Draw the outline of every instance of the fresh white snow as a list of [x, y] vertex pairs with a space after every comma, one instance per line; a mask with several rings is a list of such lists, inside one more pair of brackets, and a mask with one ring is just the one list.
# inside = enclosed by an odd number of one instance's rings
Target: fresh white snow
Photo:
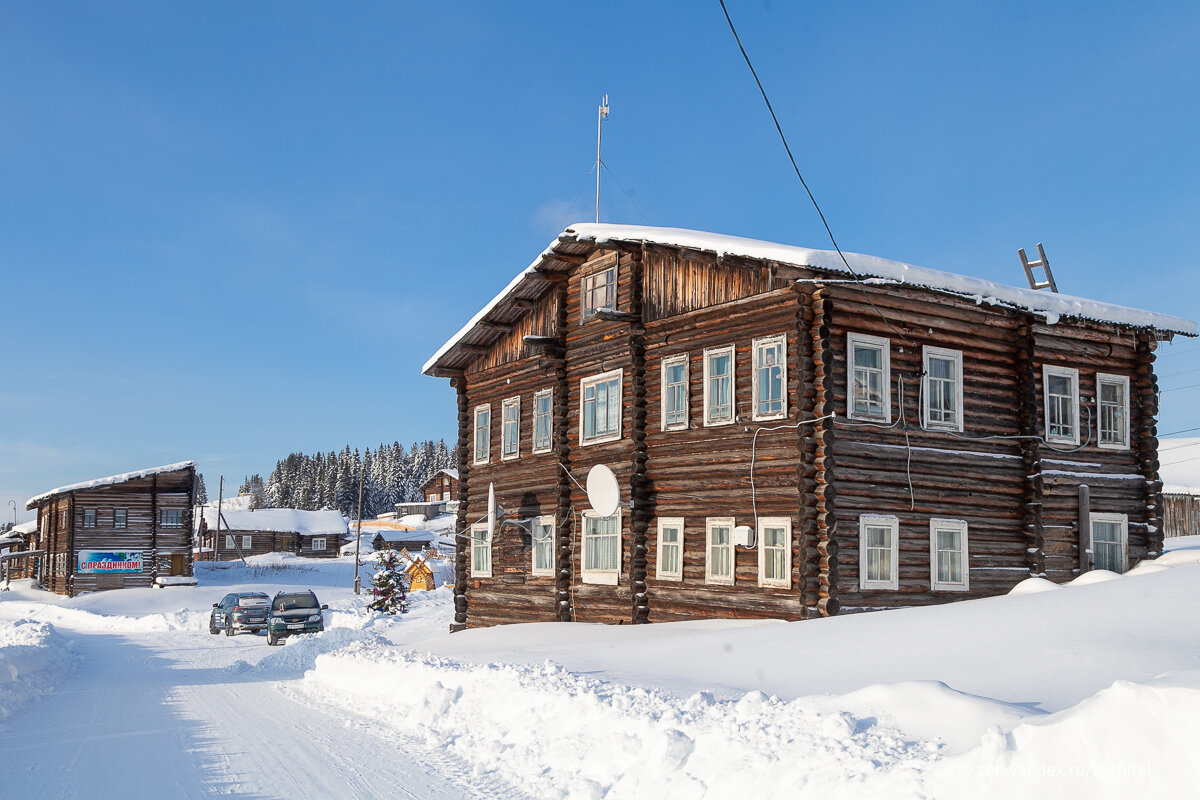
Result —
[[63, 486], [44, 492], [29, 499], [26, 503], [26, 509], [32, 509], [40, 501], [55, 495], [75, 491], [122, 483], [164, 473], [176, 471], [195, 466], [195, 462], [191, 460], [94, 479]]
[[[329, 510], [313, 511], [283, 508], [245, 509], [221, 509], [222, 530], [244, 531], [296, 532], [305, 535], [320, 535], [343, 536], [347, 531], [347, 522], [340, 512]], [[211, 531], [217, 527], [217, 508], [205, 506], [203, 510], [205, 523]]]
[[[1168, 541], [1169, 553], [1122, 576], [1095, 571], [1061, 587], [1034, 577], [1005, 597], [804, 622], [703, 621], [632, 627], [550, 623], [506, 626], [447, 635], [453, 602], [449, 589], [411, 594], [412, 613], [388, 618], [365, 609], [369, 595], [352, 595], [353, 559], [311, 560], [280, 554], [199, 566], [201, 586], [114, 591], [67, 599], [31, 589], [27, 580], [0, 594], [0, 659], [33, 658], [16, 675], [42, 675], [37, 659], [53, 665], [45, 679], [0, 691], [0, 746], [18, 766], [5, 784], [17, 796], [66, 796], [108, 774], [102, 793], [113, 796], [434, 797], [688, 798], [733, 793], [767, 797], [1191, 797], [1195, 794], [1200, 711], [1200, 618], [1193, 612], [1200, 585], [1200, 536]], [[312, 588], [329, 607], [326, 632], [268, 649], [262, 636], [211, 636], [206, 629], [211, 604], [228, 591]], [[35, 757], [50, 748], [59, 756], [51, 770]]]

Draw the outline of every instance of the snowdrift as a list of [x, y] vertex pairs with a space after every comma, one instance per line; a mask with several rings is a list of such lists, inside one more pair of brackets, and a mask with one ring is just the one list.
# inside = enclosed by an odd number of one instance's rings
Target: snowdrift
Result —
[[0, 720], [6, 720], [29, 702], [53, 688], [74, 666], [75, 659], [65, 639], [48, 623], [29, 620], [18, 620], [14, 622], [0, 621]]

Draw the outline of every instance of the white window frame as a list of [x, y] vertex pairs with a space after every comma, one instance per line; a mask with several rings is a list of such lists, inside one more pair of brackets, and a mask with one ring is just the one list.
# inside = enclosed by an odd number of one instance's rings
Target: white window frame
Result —
[[[501, 453], [502, 461], [509, 461], [518, 459], [520, 454], [520, 418], [521, 410], [520, 395], [502, 400]], [[508, 451], [509, 441], [508, 432], [510, 421], [507, 416], [510, 410], [515, 410], [515, 416], [511, 423], [515, 427], [513, 439], [513, 451]]]
[[[581, 322], [585, 323], [595, 318], [596, 311], [602, 308], [616, 310], [617, 303], [618, 277], [618, 264], [614, 263], [610, 266], [590, 273], [581, 277]], [[604, 283], [610, 286], [610, 295], [611, 301], [609, 305], [591, 306], [592, 294], [597, 288], [597, 278], [606, 275], [612, 275]]]
[[[703, 351], [703, 393], [704, 427], [713, 427], [733, 424], [737, 417], [736, 388], [736, 349], [734, 343], [722, 346], [707, 348]], [[728, 418], [722, 417], [714, 417], [711, 405], [710, 390], [710, 382], [711, 378], [710, 365], [711, 358], [728, 353], [730, 360], [730, 405]]]
[[[847, 405], [846, 414], [848, 419], [857, 419], [888, 424], [892, 423], [890, 356], [890, 339], [853, 332], [847, 332], [847, 341], [846, 367], [847, 375]], [[859, 346], [881, 350], [882, 389], [881, 394], [882, 414], [855, 411], [855, 349]]]
[[[705, 520], [706, 537], [705, 542], [705, 584], [734, 586], [736, 570], [736, 553], [733, 541], [733, 530], [735, 526], [735, 518], [729, 517], [710, 517]], [[727, 527], [729, 531], [729, 540], [727, 545], [716, 545], [728, 549], [729, 576], [714, 575], [712, 571], [713, 530], [718, 527]]]
[[[532, 436], [532, 453], [536, 454], [550, 452], [553, 446], [553, 433], [554, 423], [553, 418], [554, 406], [553, 387], [535, 391], [532, 410], [533, 425]], [[546, 435], [544, 444], [539, 443], [538, 432], [538, 418], [543, 415], [539, 413], [539, 403], [542, 398], [549, 398], [547, 410], [545, 414]]]
[[[963, 386], [964, 380], [962, 351], [931, 346], [924, 346], [922, 358], [923, 375], [922, 380], [922, 417], [925, 428], [935, 430], [948, 430], [962, 432], [964, 428]], [[933, 378], [930, 372], [930, 362], [932, 358], [953, 361], [955, 372], [954, 384], [955, 406], [953, 419], [948, 422], [939, 420], [935, 421], [930, 419]]]
[[[933, 591], [969, 591], [969, 551], [968, 524], [965, 520], [957, 519], [933, 518], [930, 521], [930, 559], [931, 587]], [[938, 530], [957, 530], [960, 534], [961, 548], [959, 553], [961, 582], [945, 581], [940, 581], [938, 577], [938, 559], [937, 534]]]
[[[86, 529], [97, 527], [98, 513], [97, 508], [84, 508], [82, 511], [82, 527]], [[89, 523], [89, 512], [92, 520]]]
[[[623, 368], [619, 368], [580, 379], [579, 416], [579, 442], [581, 446], [585, 446], [622, 439], [624, 409], [622, 405], [623, 389]], [[585, 395], [587, 387], [610, 382], [616, 378], [616, 395], [615, 404], [618, 411], [616, 431], [585, 438]], [[609, 403], [613, 402], [610, 396]]]
[[[478, 523], [471, 526], [470, 577], [492, 577], [492, 545], [488, 523]], [[482, 563], [484, 554], [486, 554], [486, 564]]]
[[[1104, 373], [1096, 373], [1096, 414], [1097, 446], [1102, 449], [1115, 450], [1130, 450], [1130, 378], [1126, 376]], [[1104, 406], [1101, 399], [1101, 392], [1103, 384], [1118, 384], [1121, 388], [1123, 399], [1121, 410], [1123, 422], [1120, 441], [1105, 442], [1103, 430], [1103, 412]]]
[[318, 551], [323, 551], [327, 549], [327, 541], [325, 537], [314, 537], [311, 541], [311, 550], [315, 552]]
[[[160, 515], [159, 524], [160, 528], [169, 530], [180, 529], [184, 527], [184, 517], [182, 509], [174, 509], [164, 508], [159, 511]], [[179, 515], [179, 519], [178, 523], [168, 523], [167, 518], [168, 514], [173, 515], [177, 513]]]
[[[660, 580], [681, 581], [683, 570], [684, 536], [684, 518], [669, 517], [671, 518], [659, 518], [657, 525], [656, 578]], [[668, 547], [677, 550], [677, 569], [672, 571], [664, 568], [663, 554]], [[678, 540], [673, 543], [664, 543], [664, 531], [669, 529], [678, 531]]]
[[241, 545], [244, 550], [248, 550], [252, 548], [252, 535], [242, 535], [242, 541]]
[[1092, 569], [1102, 569], [1096, 562], [1096, 556], [1095, 523], [1117, 523], [1120, 527], [1120, 569], [1114, 571], [1124, 574], [1128, 569], [1128, 518], [1126, 514], [1092, 512], [1089, 516], [1089, 542], [1092, 552]]
[[617, 528], [616, 565], [615, 569], [596, 569], [587, 567], [587, 546], [589, 538], [597, 535], [588, 533], [588, 520], [606, 519], [611, 517], [603, 517], [593, 510], [588, 510], [583, 513], [584, 520], [583, 533], [580, 542], [580, 555], [581, 579], [583, 583], [609, 585], [617, 585], [620, 579], [623, 556], [623, 520], [620, 508], [612, 516], [617, 519]]
[[[1045, 423], [1044, 430], [1046, 442], [1057, 443], [1076, 445], [1080, 444], [1080, 412], [1079, 369], [1047, 364], [1042, 366], [1042, 373]], [[1072, 420], [1072, 432], [1069, 436], [1051, 433], [1051, 407], [1050, 376], [1064, 377], [1070, 379], [1072, 394], [1070, 407]]]
[[[474, 421], [473, 434], [473, 465], [489, 464], [490, 451], [491, 403], [478, 405], [474, 408], [473, 417]], [[480, 423], [480, 412], [487, 412], [487, 423], [481, 430]], [[480, 433], [482, 429], [484, 439], [481, 458], [480, 453]]]
[[[664, 358], [661, 363], [660, 370], [661, 379], [660, 384], [660, 427], [662, 431], [688, 429], [690, 424], [690, 360], [688, 354], [684, 353]], [[668, 369], [683, 364], [683, 398], [682, 409], [684, 418], [682, 422], [668, 423], [669, 385], [667, 379]]]
[[[860, 590], [878, 589], [893, 590], [899, 589], [899, 518], [891, 515], [860, 514], [859, 561]], [[891, 529], [891, 573], [888, 579], [880, 580], [869, 580], [867, 576], [867, 527], [887, 527]]]
[[[552, 514], [534, 517], [531, 522], [531, 537], [532, 541], [531, 554], [531, 575], [553, 577], [555, 573], [556, 552], [556, 529], [555, 518]], [[548, 546], [550, 551], [549, 566], [540, 569], [537, 565], [539, 547], [544, 548]], [[538, 540], [537, 533], [539, 528], [548, 526], [550, 530], [549, 540]]]
[[[752, 340], [751, 361], [752, 408], [752, 418], [756, 421], [783, 419], [787, 416], [788, 408], [788, 393], [787, 344], [786, 333], [767, 336]], [[781, 403], [781, 410], [777, 412], [771, 412], [763, 414], [759, 412], [760, 391], [758, 359], [760, 350], [778, 347], [780, 352], [780, 359], [777, 365], [780, 369]]]
[[[756, 534], [758, 554], [758, 585], [761, 587], [790, 589], [792, 585], [792, 520], [787, 517], [759, 517]], [[764, 533], [767, 528], [784, 528], [786, 538], [783, 547], [783, 563], [784, 577], [772, 579], [766, 577], [768, 558], [768, 550]]]
[[225, 546], [227, 549], [232, 550], [236, 548], [235, 540], [233, 535], [227, 534], [225, 538]]
[[114, 529], [126, 529], [128, 525], [128, 509], [120, 508], [118, 509], [114, 509]]

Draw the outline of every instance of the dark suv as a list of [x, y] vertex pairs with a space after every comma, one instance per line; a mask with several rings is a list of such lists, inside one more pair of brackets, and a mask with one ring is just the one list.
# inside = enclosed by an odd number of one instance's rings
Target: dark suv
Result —
[[305, 633], [316, 633], [324, 630], [322, 610], [327, 609], [327, 605], [320, 605], [313, 591], [300, 592], [279, 592], [272, 601], [267, 622], [267, 640], [269, 645], [275, 645], [282, 639], [294, 634]]
[[259, 592], [229, 593], [218, 603], [213, 604], [213, 610], [210, 615], [209, 632], [216, 635], [222, 628], [229, 637], [240, 631], [261, 631], [267, 627], [267, 618], [270, 599], [266, 594]]

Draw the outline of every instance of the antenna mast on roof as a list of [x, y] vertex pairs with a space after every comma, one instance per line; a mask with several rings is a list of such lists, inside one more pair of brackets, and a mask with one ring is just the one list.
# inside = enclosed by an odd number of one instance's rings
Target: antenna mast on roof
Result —
[[599, 219], [600, 188], [601, 168], [602, 164], [601, 157], [601, 141], [602, 121], [608, 117], [610, 112], [608, 101], [608, 96], [606, 93], [598, 110], [597, 135], [597, 152], [595, 168], [596, 172], [595, 218], [597, 224]]

